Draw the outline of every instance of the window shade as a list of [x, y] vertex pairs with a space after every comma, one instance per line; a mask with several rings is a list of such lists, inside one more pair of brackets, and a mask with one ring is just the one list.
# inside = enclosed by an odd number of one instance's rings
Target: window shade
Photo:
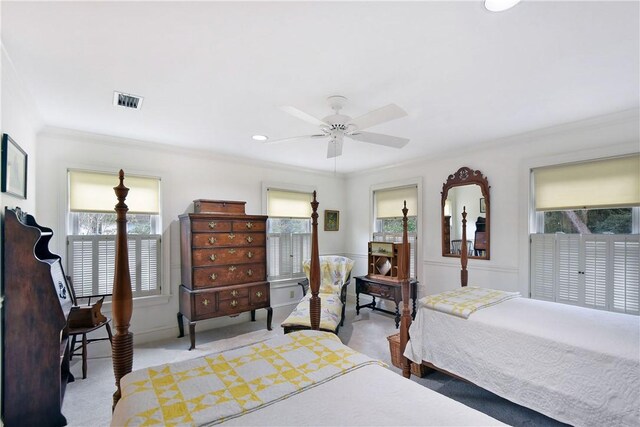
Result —
[[628, 207], [640, 205], [640, 155], [628, 156], [584, 163], [543, 168], [534, 170], [535, 189], [535, 206], [537, 211], [567, 210], [574, 209]]
[[406, 200], [408, 210], [408, 216], [417, 216], [417, 186], [411, 186], [409, 187], [405, 187], [386, 190], [379, 190], [375, 191], [375, 206], [376, 218], [386, 218], [403, 217], [402, 210], [404, 206], [404, 201]]
[[[118, 174], [101, 173], [81, 171], [69, 171], [69, 188], [70, 212], [96, 212], [113, 213], [117, 200], [113, 188], [119, 184]], [[125, 176], [124, 185], [130, 189], [127, 198], [126, 203], [131, 214], [159, 214], [159, 188], [160, 180], [156, 178], [150, 178], [131, 176]]]
[[267, 196], [267, 215], [273, 217], [298, 218], [310, 218], [312, 211], [311, 206], [312, 194], [308, 193], [296, 192], [272, 189], [268, 189]]

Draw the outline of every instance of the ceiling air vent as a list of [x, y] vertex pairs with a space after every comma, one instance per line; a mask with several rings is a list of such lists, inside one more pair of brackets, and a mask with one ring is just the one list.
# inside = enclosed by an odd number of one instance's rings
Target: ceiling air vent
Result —
[[139, 96], [114, 91], [113, 104], [115, 106], [120, 106], [126, 108], [130, 108], [139, 110], [141, 109], [143, 98]]

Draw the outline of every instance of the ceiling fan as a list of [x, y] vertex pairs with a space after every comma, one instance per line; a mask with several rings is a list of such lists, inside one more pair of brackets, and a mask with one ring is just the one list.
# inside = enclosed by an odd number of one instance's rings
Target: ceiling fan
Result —
[[328, 97], [328, 103], [335, 113], [321, 119], [317, 118], [292, 106], [286, 106], [280, 107], [286, 112], [309, 123], [319, 126], [320, 134], [305, 135], [269, 141], [265, 143], [278, 143], [304, 139], [329, 138], [327, 158], [333, 158], [341, 155], [344, 137], [359, 141], [396, 148], [402, 148], [409, 142], [408, 138], [397, 137], [378, 133], [364, 132], [362, 130], [385, 122], [406, 116], [407, 114], [404, 110], [395, 104], [390, 104], [355, 118], [339, 113], [348, 99], [343, 96], [336, 95]]

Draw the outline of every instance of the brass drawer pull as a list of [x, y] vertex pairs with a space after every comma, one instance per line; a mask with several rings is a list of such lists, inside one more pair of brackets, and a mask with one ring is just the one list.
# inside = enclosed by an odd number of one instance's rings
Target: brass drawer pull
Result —
[[217, 274], [215, 273], [213, 273], [209, 276], [212, 281], [215, 281], [217, 278]]
[[248, 269], [247, 271], [247, 275], [250, 276], [254, 275], [253, 274], [253, 273], [252, 269]]
[[263, 296], [263, 292], [259, 291], [255, 293], [256, 297], [261, 298]]
[[209, 257], [209, 258], [211, 261], [215, 261], [217, 257], [216, 256], [215, 254], [211, 254]]
[[234, 254], [236, 253], [236, 249], [229, 249], [228, 252], [230, 254]]
[[250, 250], [247, 254], [247, 257], [251, 259], [253, 256], [253, 254]]
[[228, 238], [232, 240], [233, 239], [235, 238], [235, 234], [231, 233], [228, 235]]
[[246, 224], [246, 228], [251, 229], [253, 228], [253, 223], [251, 222], [247, 222]]
[[233, 290], [232, 289], [231, 294], [233, 297], [237, 297], [239, 294], [237, 290]]
[[236, 266], [230, 266], [228, 270], [231, 272], [235, 271], [237, 268]]
[[217, 238], [215, 237], [209, 237], [208, 242], [211, 244], [215, 244], [217, 240]]
[[253, 238], [252, 236], [248, 236], [247, 235], [246, 240], [248, 243], [252, 243], [254, 239]]
[[238, 305], [238, 301], [234, 299], [235, 300], [230, 301], [232, 302], [230, 303], [231, 307], [236, 307]]
[[209, 305], [210, 301], [211, 300], [209, 300], [205, 298], [205, 299], [202, 300], [202, 305], [206, 306], [205, 307]]
[[217, 223], [213, 221], [212, 222], [208, 222], [210, 223], [208, 224], [210, 229], [214, 229], [217, 225]]

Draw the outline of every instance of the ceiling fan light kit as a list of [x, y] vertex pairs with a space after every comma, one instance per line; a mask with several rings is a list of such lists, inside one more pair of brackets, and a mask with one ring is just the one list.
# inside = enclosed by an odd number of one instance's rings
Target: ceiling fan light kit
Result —
[[295, 107], [283, 105], [282, 110], [308, 123], [318, 126], [321, 132], [320, 134], [299, 136], [267, 141], [269, 143], [287, 142], [304, 139], [329, 138], [327, 158], [334, 158], [341, 155], [344, 137], [359, 141], [395, 148], [402, 148], [408, 143], [410, 139], [369, 132], [362, 132], [362, 130], [376, 125], [406, 116], [407, 114], [404, 110], [395, 104], [391, 104], [369, 112], [355, 119], [340, 113], [347, 101], [346, 97], [339, 95], [334, 95], [327, 98], [327, 102], [334, 113], [323, 118], [319, 119]]

